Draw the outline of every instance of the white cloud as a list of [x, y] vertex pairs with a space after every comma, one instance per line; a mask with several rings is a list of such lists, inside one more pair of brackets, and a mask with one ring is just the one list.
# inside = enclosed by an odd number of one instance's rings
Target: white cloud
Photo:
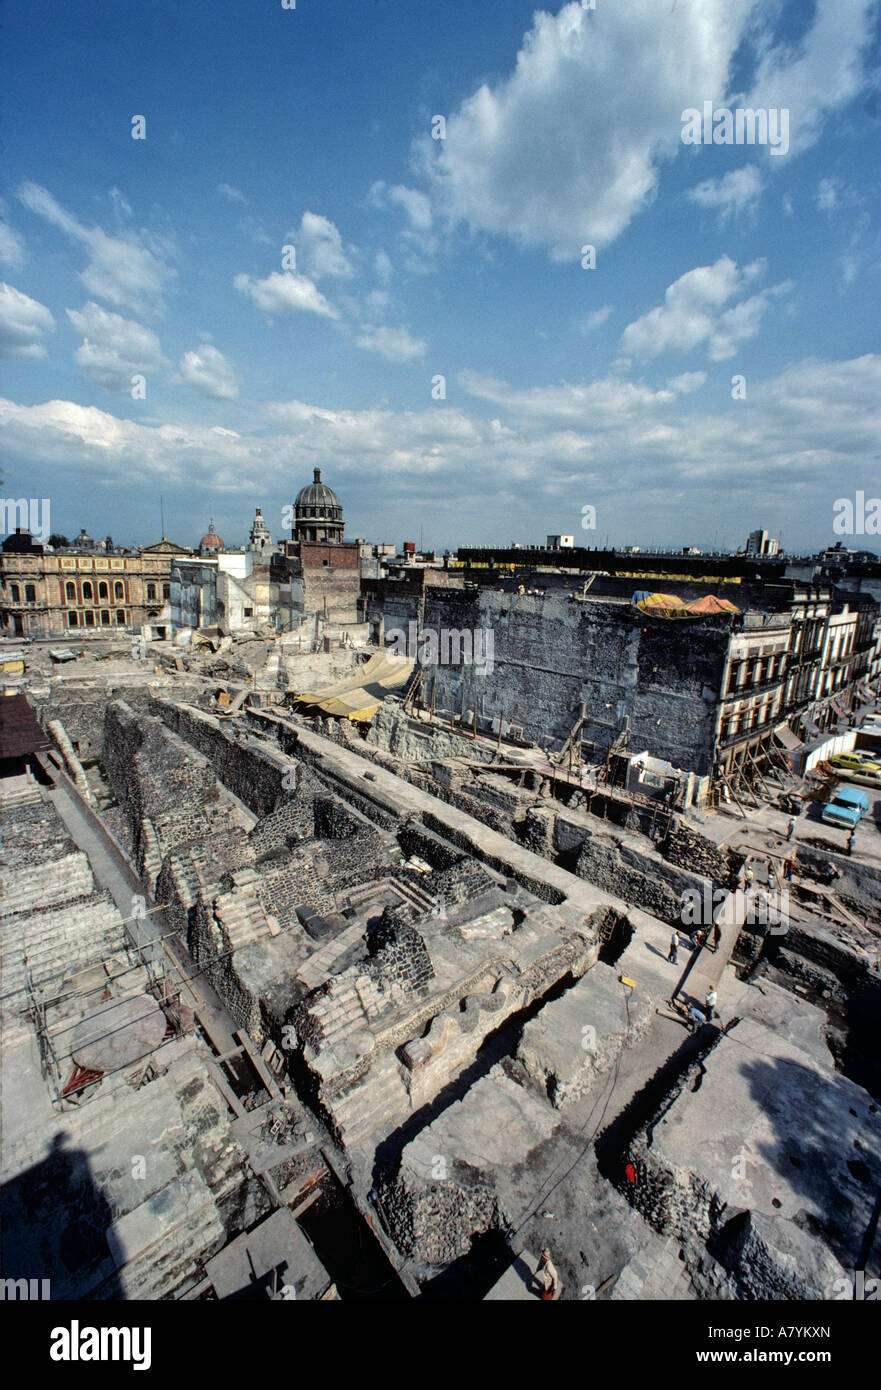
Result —
[[763, 187], [763, 180], [759, 168], [751, 163], [716, 179], [708, 179], [691, 190], [688, 195], [690, 200], [705, 208], [717, 211], [722, 223], [735, 214], [754, 209]]
[[822, 178], [819, 183], [816, 198], [817, 208], [824, 211], [834, 210], [838, 205], [838, 181], [832, 178]]
[[260, 281], [244, 273], [236, 275], [233, 282], [236, 289], [248, 295], [263, 312], [278, 316], [286, 316], [299, 312], [307, 312], [334, 319], [339, 317], [337, 310], [328, 302], [310, 279], [305, 276], [288, 272], [272, 272]]
[[483, 85], [447, 120], [446, 141], [423, 141], [421, 148], [438, 204], [453, 218], [466, 220], [473, 228], [503, 234], [527, 246], [547, 246], [556, 261], [576, 260], [584, 242], [606, 247], [655, 196], [659, 160], [675, 156], [681, 148], [681, 116], [688, 92], [719, 93], [725, 90], [729, 65], [747, 18], [724, 0], [681, 5], [660, 16], [656, 0], [632, 0], [626, 5], [604, 6], [601, 15], [570, 2], [555, 17], [539, 10], [524, 40], [513, 73], [495, 86]]
[[113, 485], [129, 471], [153, 483], [210, 487], [246, 498], [257, 488], [287, 490], [294, 470], [321, 466], [346, 500], [346, 488], [369, 476], [378, 507], [387, 510], [391, 498], [431, 499], [433, 517], [448, 515], [450, 539], [498, 540], [499, 507], [504, 507], [505, 533], [516, 527], [526, 539], [541, 538], [545, 528], [578, 530], [583, 502], [598, 505], [600, 529], [617, 530], [619, 540], [644, 540], [647, 533], [682, 545], [682, 511], [669, 505], [671, 496], [688, 496], [690, 533], [710, 538], [721, 522], [738, 543], [754, 523], [750, 502], [761, 488], [764, 520], [809, 544], [830, 540], [834, 498], [874, 486], [871, 465], [881, 438], [881, 354], [844, 361], [802, 360], [770, 380], [750, 379], [748, 403], [723, 403], [669, 390], [656, 391], [618, 378], [522, 390], [476, 373], [464, 375], [463, 383], [475, 398], [491, 405], [490, 417], [435, 405], [420, 411], [334, 410], [295, 400], [270, 404], [247, 436], [217, 427], [142, 424], [62, 400], [27, 406], [0, 400], [0, 418], [8, 458], [49, 466], [81, 479], [92, 475]]
[[376, 255], [374, 263], [376, 273], [379, 279], [384, 283], [388, 283], [391, 277], [393, 268], [390, 258], [385, 251], [379, 251]]
[[384, 325], [377, 327], [366, 326], [357, 341], [358, 346], [378, 354], [387, 361], [398, 363], [411, 361], [424, 357], [428, 344], [423, 340], [413, 338], [405, 326], [392, 327]]
[[597, 430], [616, 429], [621, 418], [627, 414], [632, 417], [672, 401], [674, 397], [671, 391], [656, 391], [644, 385], [612, 377], [585, 384], [564, 383], [551, 387], [513, 388], [505, 382], [485, 374], [466, 369], [458, 374], [458, 382], [468, 394], [509, 411], [520, 419], [551, 422], [558, 426], [579, 425]]
[[167, 247], [146, 246], [144, 237], [133, 232], [123, 236], [110, 236], [97, 226], [87, 227], [64, 209], [46, 189], [28, 181], [19, 188], [18, 197], [27, 208], [85, 247], [90, 259], [80, 278], [90, 293], [115, 305], [141, 311], [160, 311], [163, 307], [162, 294], [174, 272], [165, 259]]
[[227, 183], [223, 182], [217, 185], [217, 193], [231, 202], [245, 204], [247, 200], [244, 194], [237, 188]]
[[368, 294], [365, 301], [365, 305], [368, 315], [372, 317], [379, 317], [384, 315], [389, 306], [390, 298], [388, 291], [384, 290], [375, 289]]
[[8, 284], [0, 282], [0, 358], [33, 360], [45, 357], [46, 351], [43, 340], [48, 333], [54, 331], [55, 321], [48, 308]]
[[298, 252], [298, 264], [304, 273], [312, 279], [317, 281], [324, 277], [351, 278], [354, 273], [354, 268], [343, 247], [341, 235], [334, 223], [325, 217], [307, 211], [303, 214], [299, 229], [289, 232], [288, 236], [295, 240]]
[[85, 340], [75, 353], [75, 361], [90, 379], [107, 390], [117, 394], [131, 394], [132, 377], [137, 374], [148, 376], [162, 371], [168, 365], [156, 334], [141, 324], [106, 310], [90, 301], [79, 311], [67, 309], [68, 318]]
[[866, 43], [874, 0], [818, 0], [813, 25], [797, 50], [757, 26], [764, 16], [761, 0], [715, 0], [659, 6], [658, 0], [628, 0], [628, 4], [602, 4], [594, 11], [566, 3], [555, 16], [538, 10], [522, 43], [513, 71], [495, 84], [483, 84], [447, 118], [446, 140], [418, 139], [413, 155], [430, 182], [436, 209], [476, 230], [503, 235], [526, 247], [546, 247], [555, 261], [577, 261], [583, 243], [607, 247], [655, 196], [663, 161], [677, 157], [699, 159], [702, 152], [681, 145], [682, 111], [707, 101], [735, 103], [729, 88], [738, 49], [759, 53], [758, 77], [751, 94], [741, 104], [790, 109], [791, 149], [803, 148], [816, 137], [829, 113], [851, 99], [863, 82], [861, 52]]
[[[865, 60], [871, 39], [877, 0], [851, 0], [843, 6], [839, 0], [816, 0], [812, 24], [794, 52], [785, 44], [771, 45], [764, 52], [752, 90], [743, 104], [755, 108], [786, 108], [790, 113], [790, 153], [800, 153], [815, 143], [829, 114], [852, 100], [867, 83]], [[772, 164], [783, 163], [784, 159], [774, 159]]]
[[581, 322], [580, 328], [583, 333], [591, 332], [600, 327], [608, 320], [612, 312], [612, 306], [606, 305], [588, 313]]
[[388, 185], [380, 179], [372, 185], [369, 194], [369, 200], [374, 207], [387, 208], [391, 205], [400, 207], [404, 212], [412, 229], [418, 232], [426, 232], [431, 230], [433, 219], [432, 208], [430, 198], [423, 192], [404, 185]]
[[123, 193], [118, 188], [114, 187], [109, 190], [109, 197], [114, 210], [118, 218], [132, 218], [133, 212], [130, 203]]
[[228, 359], [217, 349], [209, 344], [204, 344], [198, 350], [186, 352], [181, 359], [179, 369], [182, 380], [206, 397], [216, 399], [235, 399], [240, 391], [235, 371]]
[[[25, 246], [22, 238], [6, 221], [0, 221], [0, 262], [18, 269], [22, 267], [26, 258]], [[0, 214], [4, 207], [0, 203]]]
[[[739, 343], [753, 338], [758, 334], [762, 316], [768, 305], [770, 290], [725, 309], [725, 304], [765, 271], [764, 261], [756, 261], [741, 269], [730, 257], [724, 256], [712, 265], [699, 267], [687, 272], [666, 289], [664, 303], [629, 324], [623, 332], [619, 347], [624, 357], [652, 358], [666, 352], [688, 352], [706, 343], [709, 359], [723, 361], [733, 355]], [[777, 286], [775, 292], [781, 292], [787, 286]]]
[[678, 394], [688, 394], [699, 389], [705, 383], [707, 374], [702, 371], [686, 372], [667, 381], [668, 389]]

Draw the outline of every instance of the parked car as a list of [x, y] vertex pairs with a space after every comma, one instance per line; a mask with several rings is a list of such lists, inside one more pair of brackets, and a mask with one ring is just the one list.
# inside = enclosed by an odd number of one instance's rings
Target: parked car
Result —
[[852, 771], [881, 771], [881, 763], [872, 760], [864, 753], [849, 752], [832, 756], [829, 760], [830, 764], [834, 767]]
[[843, 786], [838, 789], [834, 798], [823, 807], [821, 818], [826, 823], [842, 826], [848, 829], [854, 828], [869, 809], [869, 801], [865, 790], [852, 786]]

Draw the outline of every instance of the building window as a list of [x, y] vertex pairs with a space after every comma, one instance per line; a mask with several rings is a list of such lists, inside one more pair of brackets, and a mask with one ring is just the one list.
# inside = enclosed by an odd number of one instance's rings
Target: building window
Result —
[[122, 581], [116, 581], [114, 584], [114, 597], [116, 601], [120, 601], [124, 600], [124, 587]]
[[25, 584], [25, 601], [31, 603], [36, 601], [36, 590], [34, 584]]
[[75, 584], [71, 582], [67, 582], [65, 586], [65, 592], [67, 601], [76, 603], [76, 589]]
[[156, 597], [156, 587], [154, 583], [148, 583], [146, 589], [146, 596], [148, 601], [155, 601]]
[[101, 581], [98, 585], [98, 593], [99, 601], [107, 601], [109, 597], [108, 583]]
[[20, 590], [17, 584], [12, 583], [10, 586], [10, 597], [12, 602], [16, 603], [20, 602]]
[[105, 609], [100, 611], [100, 620], [102, 626], [106, 626], [110, 624], [110, 616], [109, 611]]
[[170, 584], [165, 583], [167, 584], [163, 584], [163, 599], [166, 600], [170, 599], [171, 591]]
[[90, 611], [87, 611], [84, 616], [85, 620], [85, 626], [90, 628], [95, 626], [95, 622], [94, 613]]
[[249, 618], [253, 616], [253, 608], [247, 607], [244, 610], [244, 617]]
[[93, 602], [93, 587], [90, 581], [84, 581], [82, 585], [82, 593], [84, 602]]
[[69, 611], [67, 615], [68, 623], [69, 627], [74, 628], [78, 626], [78, 614], [74, 611]]
[[124, 626], [126, 621], [125, 616], [125, 612], [122, 610], [118, 610], [116, 614], [116, 622], [118, 626]]

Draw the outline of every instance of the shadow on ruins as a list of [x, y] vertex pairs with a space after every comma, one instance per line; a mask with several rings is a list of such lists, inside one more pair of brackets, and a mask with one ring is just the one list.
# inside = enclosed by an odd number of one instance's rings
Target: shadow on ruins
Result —
[[62, 1131], [56, 1132], [46, 1157], [5, 1182], [0, 1190], [0, 1246], [4, 1279], [48, 1280], [51, 1299], [125, 1299], [116, 1271], [117, 1265], [112, 1248], [113, 1212], [101, 1188], [95, 1182], [88, 1156], [83, 1150], [69, 1147], [69, 1137]]

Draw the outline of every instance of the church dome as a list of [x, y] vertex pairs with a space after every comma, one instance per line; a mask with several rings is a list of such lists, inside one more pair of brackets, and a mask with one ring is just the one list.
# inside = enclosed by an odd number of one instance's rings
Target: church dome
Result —
[[212, 520], [209, 525], [209, 530], [207, 534], [202, 537], [199, 546], [199, 550], [215, 550], [219, 551], [224, 549], [224, 541], [216, 534]]
[[293, 538], [302, 542], [342, 542], [344, 529], [343, 511], [339, 498], [333, 490], [321, 482], [320, 469], [315, 468], [313, 482], [302, 489], [297, 496], [295, 504], [295, 519]]
[[[314, 468], [314, 482], [304, 487], [297, 496], [295, 506], [298, 511], [303, 507], [319, 508], [321, 513], [332, 516], [336, 511], [341, 515], [341, 505], [338, 497], [333, 490], [321, 482], [321, 476], [320, 469]], [[310, 515], [317, 515], [313, 511]]]

